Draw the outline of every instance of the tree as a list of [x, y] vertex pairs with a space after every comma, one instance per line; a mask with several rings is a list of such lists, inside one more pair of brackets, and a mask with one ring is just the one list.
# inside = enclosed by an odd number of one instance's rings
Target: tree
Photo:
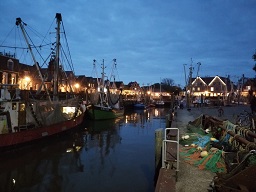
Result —
[[171, 94], [174, 93], [174, 95], [178, 95], [182, 90], [180, 86], [176, 86], [173, 79], [169, 78], [165, 78], [163, 79], [162, 79], [161, 83], [163, 90], [164, 90], [169, 93]]
[[[252, 57], [253, 60], [256, 61], [256, 52]], [[253, 68], [253, 69], [256, 73], [256, 63]]]
[[162, 85], [174, 86], [174, 80], [170, 78], [166, 78], [162, 79], [161, 84], [162, 82]]

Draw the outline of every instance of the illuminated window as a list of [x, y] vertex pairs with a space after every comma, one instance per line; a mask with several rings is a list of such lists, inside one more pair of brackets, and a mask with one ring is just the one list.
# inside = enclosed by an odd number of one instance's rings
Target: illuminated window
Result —
[[22, 103], [20, 105], [20, 111], [25, 111], [25, 105], [26, 104]]
[[12, 110], [16, 110], [16, 103], [12, 103]]
[[3, 84], [7, 84], [8, 77], [7, 79], [8, 75], [8, 74], [4, 72], [3, 75], [3, 81], [2, 79]]
[[14, 74], [12, 74], [12, 84], [16, 84], [16, 75]]
[[211, 87], [210, 90], [213, 91], [214, 91], [214, 87]]

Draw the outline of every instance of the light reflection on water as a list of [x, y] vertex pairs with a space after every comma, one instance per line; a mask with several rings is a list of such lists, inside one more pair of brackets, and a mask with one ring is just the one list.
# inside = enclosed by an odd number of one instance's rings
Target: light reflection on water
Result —
[[15, 152], [11, 152], [0, 156], [0, 191], [40, 191], [44, 192], [55, 191], [93, 191], [97, 192], [108, 191], [114, 192], [115, 191], [154, 191], [155, 158], [154, 153], [155, 148], [154, 143], [155, 129], [161, 128], [165, 128], [165, 116], [168, 109], [149, 109], [136, 111], [126, 112], [123, 118], [114, 120], [102, 121], [87, 121], [77, 130], [71, 133], [63, 135], [53, 139], [38, 143]]

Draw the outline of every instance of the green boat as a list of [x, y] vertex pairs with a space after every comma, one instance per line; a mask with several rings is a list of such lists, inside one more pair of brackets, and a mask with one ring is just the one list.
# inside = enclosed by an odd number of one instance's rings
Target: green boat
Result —
[[[104, 61], [103, 59], [102, 70], [102, 76], [100, 80], [98, 80], [99, 104], [92, 105], [94, 104], [87, 106], [87, 110], [86, 117], [93, 120], [101, 120], [112, 119], [117, 118], [123, 116], [124, 112], [124, 111], [123, 107], [120, 107], [119, 102], [120, 96], [119, 98], [115, 103], [114, 107], [109, 104], [109, 100], [110, 95], [108, 86], [109, 82], [104, 80], [105, 75], [104, 68], [105, 70]], [[114, 59], [114, 65], [116, 65], [116, 59]], [[96, 60], [94, 60], [94, 68], [96, 64]]]
[[92, 105], [88, 107], [87, 112], [89, 119], [97, 120], [101, 120], [112, 119], [117, 118], [123, 116], [124, 112], [124, 110], [122, 109], [113, 109], [112, 107], [108, 106], [94, 105]]

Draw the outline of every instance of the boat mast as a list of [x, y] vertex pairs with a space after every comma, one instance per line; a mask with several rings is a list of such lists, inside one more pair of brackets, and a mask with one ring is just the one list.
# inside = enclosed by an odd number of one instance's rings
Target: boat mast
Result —
[[162, 81], [160, 76], [160, 101], [162, 101]]
[[105, 97], [104, 98], [105, 92], [104, 93], [105, 89], [105, 73], [104, 69], [106, 68], [104, 64], [104, 60], [103, 58], [102, 68], [101, 66], [102, 70], [102, 71], [101, 75], [102, 73], [101, 81], [100, 91], [101, 99], [101, 105], [104, 105], [102, 104], [107, 103]]
[[44, 80], [42, 76], [38, 62], [36, 60], [31, 47], [30, 45], [27, 37], [26, 34], [24, 27], [24, 25], [28, 25], [22, 21], [21, 18], [16, 18], [16, 25], [19, 26], [20, 26], [22, 32], [25, 40], [27, 44], [29, 50], [31, 54], [33, 60], [35, 64], [37, 70], [39, 74], [39, 78], [41, 79], [43, 85], [49, 99], [51, 102], [51, 99], [48, 91], [44, 82]]
[[192, 101], [191, 103], [192, 88], [192, 80], [193, 68], [193, 64], [192, 66], [193, 61], [191, 57], [191, 63], [189, 69], [189, 88], [188, 103], [188, 109], [190, 109], [191, 105]]
[[60, 22], [62, 21], [62, 17], [60, 13], [56, 13], [57, 24], [56, 33], [56, 54], [55, 58], [54, 73], [54, 77], [53, 82], [54, 80], [53, 97], [53, 101], [57, 101], [58, 99], [58, 81], [59, 81], [58, 77], [59, 65], [60, 43]]

